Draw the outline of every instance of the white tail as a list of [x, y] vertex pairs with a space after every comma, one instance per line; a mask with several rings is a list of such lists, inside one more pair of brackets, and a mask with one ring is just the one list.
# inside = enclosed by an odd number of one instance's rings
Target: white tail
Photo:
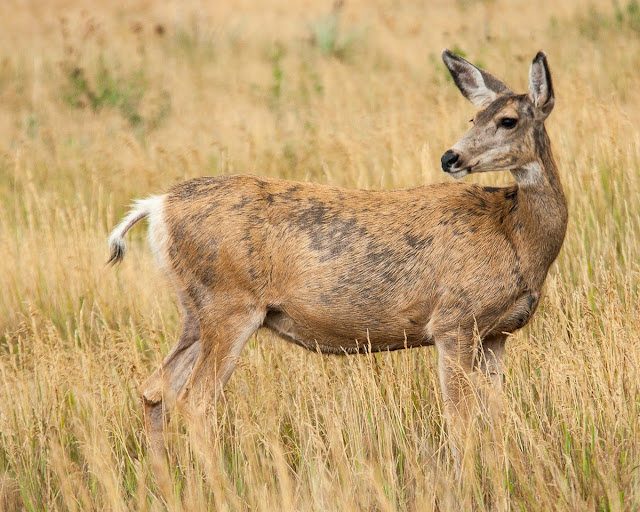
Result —
[[113, 265], [119, 262], [124, 258], [126, 249], [125, 236], [128, 231], [139, 221], [147, 217], [154, 211], [158, 209], [159, 202], [163, 196], [150, 196], [149, 198], [141, 200], [136, 200], [131, 210], [121, 222], [111, 233], [108, 240], [108, 245], [110, 253], [110, 257], [107, 264]]

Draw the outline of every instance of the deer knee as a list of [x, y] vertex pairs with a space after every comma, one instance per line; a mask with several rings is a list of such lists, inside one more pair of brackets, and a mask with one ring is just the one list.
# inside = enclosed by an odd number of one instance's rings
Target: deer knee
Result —
[[149, 376], [142, 386], [142, 400], [145, 407], [154, 405], [162, 402], [163, 396], [163, 381], [161, 373], [161, 367], [153, 372], [151, 376]]

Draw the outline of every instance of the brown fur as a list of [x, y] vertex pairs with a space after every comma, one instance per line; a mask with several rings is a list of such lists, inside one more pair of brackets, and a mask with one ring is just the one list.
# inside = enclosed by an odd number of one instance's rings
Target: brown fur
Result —
[[[445, 54], [445, 62], [456, 62], [451, 74], [464, 69], [476, 82], [467, 82], [464, 74], [455, 81], [470, 99], [479, 86], [485, 103], [489, 94], [497, 97], [475, 117], [475, 125], [453, 149], [459, 154], [456, 170], [467, 167], [469, 173], [503, 168], [512, 170], [517, 183], [507, 187], [487, 187], [463, 183], [445, 183], [402, 190], [377, 191], [347, 190], [328, 186], [243, 175], [193, 179], [175, 186], [163, 198], [162, 218], [168, 234], [160, 255], [181, 299], [186, 323], [175, 348], [144, 386], [148, 422], [156, 448], [162, 446], [162, 397], [175, 396], [195, 410], [214, 400], [231, 373], [237, 357], [250, 335], [262, 326], [305, 348], [336, 354], [436, 345], [439, 351], [441, 384], [450, 416], [466, 412], [467, 378], [478, 369], [500, 384], [505, 335], [525, 326], [535, 311], [547, 272], [562, 246], [567, 222], [566, 204], [544, 126], [545, 115], [535, 103], [537, 96], [515, 95], [491, 75], [486, 84], [478, 84], [470, 64], [452, 54]], [[499, 127], [501, 118], [518, 117], [518, 125], [509, 131]], [[533, 66], [547, 65], [545, 58], [537, 56]], [[476, 332], [482, 345], [476, 346]]]

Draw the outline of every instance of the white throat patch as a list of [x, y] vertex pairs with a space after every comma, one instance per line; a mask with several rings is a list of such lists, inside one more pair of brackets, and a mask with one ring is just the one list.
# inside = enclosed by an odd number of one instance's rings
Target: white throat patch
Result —
[[520, 169], [512, 170], [512, 173], [518, 185], [522, 186], [531, 185], [538, 185], [544, 183], [544, 176], [542, 167], [539, 162], [535, 161], [523, 165]]

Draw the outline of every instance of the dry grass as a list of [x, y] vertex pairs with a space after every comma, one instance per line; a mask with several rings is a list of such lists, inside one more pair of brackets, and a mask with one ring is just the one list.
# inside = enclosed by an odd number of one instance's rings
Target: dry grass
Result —
[[[419, 510], [640, 510], [640, 200], [640, 16], [637, 2], [473, 1], [414, 3], [348, 1], [340, 13], [337, 33], [329, 2], [229, 2], [229, 8], [212, 2], [94, 2], [89, 12], [79, 0], [28, 2], [6, 0], [0, 4], [0, 240], [0, 507], [7, 510]], [[529, 61], [540, 47], [546, 49], [555, 79], [557, 106], [548, 125], [570, 205], [570, 224], [565, 245], [547, 280], [546, 297], [530, 326], [510, 339], [503, 420], [494, 430], [479, 424], [477, 442], [468, 451], [463, 481], [457, 484], [447, 444], [433, 350], [421, 349], [383, 355], [339, 358], [311, 354], [261, 332], [250, 341], [218, 407], [211, 446], [199, 447], [177, 421], [171, 425], [171, 465], [153, 478], [142, 432], [139, 386], [174, 342], [181, 323], [173, 295], [154, 265], [141, 228], [132, 232], [129, 256], [117, 271], [106, 268], [106, 237], [131, 199], [163, 190], [179, 180], [198, 175], [246, 172], [366, 188], [410, 186], [446, 180], [438, 168], [439, 155], [463, 134], [472, 110], [447, 77], [438, 54], [443, 46], [460, 49], [521, 91], [526, 87]], [[484, 183], [506, 183], [508, 176], [471, 177]]]

